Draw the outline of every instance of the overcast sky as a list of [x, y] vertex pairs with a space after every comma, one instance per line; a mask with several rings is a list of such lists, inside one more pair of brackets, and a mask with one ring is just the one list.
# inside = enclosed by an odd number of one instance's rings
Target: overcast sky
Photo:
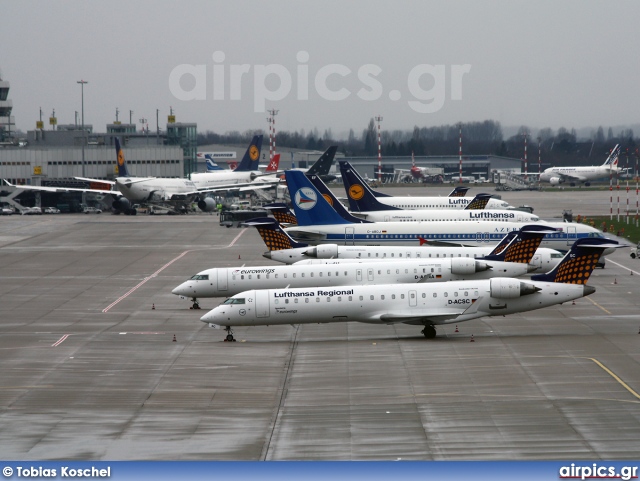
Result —
[[[178, 122], [197, 122], [199, 131], [268, 130], [265, 109], [278, 109], [277, 130], [330, 129], [337, 136], [353, 127], [358, 136], [373, 115], [383, 115], [382, 128], [389, 130], [493, 119], [505, 126], [558, 127], [613, 126], [637, 123], [640, 110], [638, 53], [640, 46], [640, 1], [400, 1], [189, 1], [145, 1], [111, 0], [107, 2], [19, 0], [2, 2], [0, 73], [8, 81], [18, 129], [34, 130], [41, 106], [46, 127], [53, 108], [60, 123], [74, 123], [74, 111], [81, 111], [81, 79], [90, 82], [84, 86], [85, 121], [101, 132], [120, 109], [120, 121], [147, 119], [151, 131], [156, 127], [156, 108], [160, 111], [161, 129], [172, 106]], [[247, 71], [238, 81], [237, 72]]]

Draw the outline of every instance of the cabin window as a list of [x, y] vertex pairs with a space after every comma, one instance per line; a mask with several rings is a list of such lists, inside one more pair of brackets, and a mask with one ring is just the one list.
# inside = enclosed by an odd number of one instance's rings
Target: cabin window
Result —
[[437, 293], [434, 292], [433, 295], [434, 298], [437, 298]]
[[444, 297], [448, 297], [448, 292], [444, 292]]
[[309, 297], [305, 298], [305, 303], [309, 303], [309, 298], [307, 298]]
[[337, 298], [338, 302], [341, 302], [342, 298], [340, 296]]
[[329, 302], [331, 301], [331, 297], [327, 297], [326, 299], [328, 303]]
[[391, 297], [393, 301], [393, 299], [396, 299], [396, 295], [394, 294], [393, 293]]
[[[301, 277], [305, 277], [305, 273], [301, 273]], [[295, 278], [295, 273], [294, 276]]]
[[352, 301], [352, 296], [349, 296], [348, 299], [350, 301]]
[[259, 273], [258, 275], [257, 273], [257, 279], [260, 279], [261, 278]]
[[465, 291], [464, 293], [465, 297], [468, 297], [468, 291]]
[[422, 293], [422, 298], [426, 298], [426, 293]]
[[236, 280], [236, 276], [234, 274], [232, 277], [233, 282], [234, 281]]
[[296, 273], [293, 273], [292, 277], [295, 278], [296, 278]]
[[248, 279], [251, 280], [252, 279], [252, 275], [250, 275], [252, 274], [248, 275]]
[[363, 300], [363, 296], [359, 296], [359, 300], [362, 301]]
[[[310, 277], [314, 277], [314, 273], [312, 271], [310, 274]], [[304, 274], [301, 275], [304, 277]], [[320, 276], [322, 275], [320, 274], [319, 274]]]
[[458, 297], [458, 292], [456, 292], [458, 291], [454, 292], [454, 297]]
[[403, 294], [401, 294], [401, 299], [404, 299], [405, 297], [405, 295]]
[[284, 273], [284, 278], [287, 278], [288, 274], [286, 273]]
[[289, 303], [289, 299], [287, 299], [289, 298], [285, 299], [285, 304], [288, 304]]
[[380, 296], [381, 300], [385, 300], [385, 296], [383, 295]]
[[241, 275], [241, 280], [244, 280], [244, 275]]
[[298, 301], [298, 298], [295, 298], [294, 300], [294, 304], [295, 302], [297, 305]]
[[276, 273], [275, 276], [276, 279], [278, 279], [278, 275], [280, 275]]
[[279, 304], [279, 299], [275, 299], [274, 302], [274, 304]]
[[320, 302], [320, 298], [318, 297], [316, 297], [316, 302], [319, 303]]
[[370, 300], [374, 300], [374, 295], [370, 295]]

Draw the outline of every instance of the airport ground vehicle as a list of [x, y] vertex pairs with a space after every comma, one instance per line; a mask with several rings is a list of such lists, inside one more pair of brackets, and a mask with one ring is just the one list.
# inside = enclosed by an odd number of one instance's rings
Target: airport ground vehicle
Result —
[[46, 207], [44, 210], [44, 214], [58, 214], [61, 212], [58, 208], [54, 207]]
[[83, 213], [88, 214], [98, 214], [102, 213], [102, 210], [94, 207], [86, 207], [83, 209]]
[[259, 218], [268, 217], [269, 212], [265, 210], [230, 210], [221, 212], [220, 217], [220, 226], [225, 226], [228, 228], [235, 226], [236, 227], [240, 227], [242, 223], [255, 218]]
[[640, 258], [640, 242], [639, 242], [636, 247], [631, 248], [630, 255], [631, 259]]
[[10, 215], [14, 214], [14, 210], [12, 208], [8, 207], [4, 207], [0, 208], [0, 215]]
[[28, 207], [21, 211], [22, 216], [23, 215], [42, 215], [42, 211], [40, 207]]

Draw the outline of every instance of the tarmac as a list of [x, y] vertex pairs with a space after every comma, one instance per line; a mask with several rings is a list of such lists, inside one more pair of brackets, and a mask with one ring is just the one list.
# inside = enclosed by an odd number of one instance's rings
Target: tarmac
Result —
[[[417, 326], [400, 325], [334, 324], [237, 328], [234, 343], [224, 342], [224, 331], [209, 328], [198, 319], [223, 299], [203, 299], [202, 310], [189, 310], [191, 303], [170, 293], [175, 286], [204, 268], [274, 264], [261, 256], [266, 247], [253, 229], [220, 228], [216, 215], [156, 216], [115, 216], [104, 213], [99, 215], [1, 216], [0, 220], [0, 457], [6, 460], [617, 460], [637, 459], [640, 448], [640, 262], [623, 249], [607, 257], [606, 269], [596, 269], [589, 282], [598, 291], [573, 303], [511, 316], [486, 318], [438, 328], [438, 338], [426, 340]], [[560, 217], [564, 208], [584, 216], [610, 214], [610, 191], [560, 191], [552, 192], [502, 192], [502, 198], [516, 205], [529, 204], [544, 218]], [[425, 195], [422, 187], [401, 190], [402, 194]], [[445, 196], [449, 189], [443, 187], [431, 191]]]

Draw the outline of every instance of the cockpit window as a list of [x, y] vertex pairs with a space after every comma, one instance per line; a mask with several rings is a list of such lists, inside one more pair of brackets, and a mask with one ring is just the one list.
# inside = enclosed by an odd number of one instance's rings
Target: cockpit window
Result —
[[202, 275], [198, 274], [191, 277], [190, 280], [209, 280], [209, 276], [207, 275]]
[[245, 299], [243, 298], [228, 298], [230, 299], [226, 299], [223, 304], [227, 305], [232, 304], [245, 304]]
[[563, 254], [559, 253], [551, 253], [551, 254], [550, 258], [553, 259], [563, 258], [564, 256]]

